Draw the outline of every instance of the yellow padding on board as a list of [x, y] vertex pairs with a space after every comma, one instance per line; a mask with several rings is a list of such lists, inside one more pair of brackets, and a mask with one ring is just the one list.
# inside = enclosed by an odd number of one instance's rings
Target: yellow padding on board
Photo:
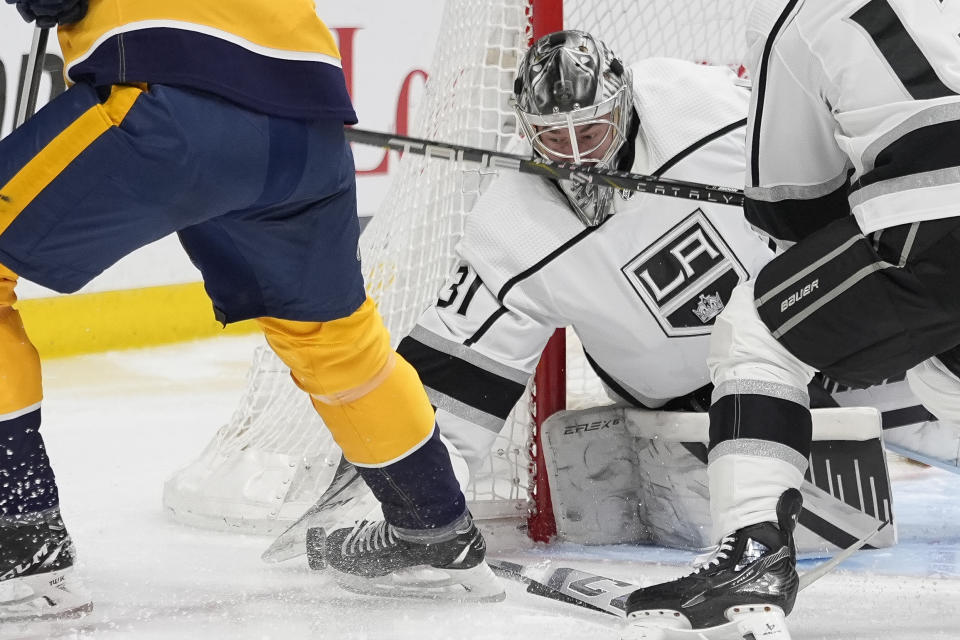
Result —
[[92, 106], [59, 134], [13, 176], [11, 180], [0, 188], [0, 232], [1, 234], [37, 196], [85, 150], [105, 132], [122, 121], [142, 91], [138, 88], [129, 86], [115, 86], [106, 102]]
[[259, 328], [253, 320], [230, 324], [225, 328], [215, 320], [211, 304], [201, 282], [98, 293], [78, 294], [38, 299], [22, 300], [15, 306], [20, 310], [26, 330], [42, 358], [69, 356], [120, 349], [148, 347], [222, 335], [239, 335], [257, 332]]
[[405, 455], [429, 438], [434, 426], [433, 408], [413, 367], [391, 349], [388, 333], [372, 301], [368, 300], [350, 317], [322, 323], [307, 323], [265, 318], [258, 319], [271, 346], [291, 369], [295, 383], [310, 394], [313, 404], [350, 462], [371, 466], [385, 465]]

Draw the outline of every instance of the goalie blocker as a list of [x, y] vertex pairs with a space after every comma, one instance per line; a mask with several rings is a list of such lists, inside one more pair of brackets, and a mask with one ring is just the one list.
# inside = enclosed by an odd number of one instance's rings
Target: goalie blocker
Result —
[[[701, 549], [712, 546], [707, 469], [708, 417], [707, 413], [648, 411], [628, 407], [612, 406], [556, 413], [543, 426], [543, 447], [559, 540], [583, 544], [653, 544], [676, 548]], [[813, 409], [813, 445], [802, 490], [803, 506], [795, 536], [798, 554], [821, 555], [849, 546], [886, 521], [893, 522], [891, 493], [879, 412], [871, 407]], [[871, 540], [870, 548], [890, 547], [896, 543], [896, 526], [887, 526]]]

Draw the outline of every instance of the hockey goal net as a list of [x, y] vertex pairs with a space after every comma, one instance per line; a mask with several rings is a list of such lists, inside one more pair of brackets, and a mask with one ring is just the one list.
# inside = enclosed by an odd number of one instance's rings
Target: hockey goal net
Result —
[[[531, 39], [561, 28], [585, 29], [605, 41], [626, 64], [648, 56], [670, 56], [711, 64], [741, 65], [748, 0], [447, 0], [426, 88], [409, 133], [415, 136], [502, 151], [517, 129], [509, 103], [515, 70]], [[177, 520], [206, 527], [272, 533], [281, 531], [317, 500], [330, 481], [340, 454], [306, 396], [292, 384], [287, 367], [264, 345], [254, 355], [244, 395], [230, 422], [222, 427], [195, 461], [175, 473], [164, 485], [164, 506]], [[454, 248], [464, 230], [464, 219], [492, 174], [475, 167], [405, 155], [382, 205], [360, 239], [367, 290], [377, 302], [395, 343], [411, 329], [420, 313], [434, 301], [455, 259]], [[526, 399], [515, 408], [491, 453], [487, 470], [473, 478], [467, 496], [476, 518], [528, 518], [532, 538], [545, 541], [555, 530], [549, 498], [537, 454], [538, 425], [552, 413], [565, 407], [606, 403], [601, 384], [590, 374], [575, 340], [558, 331], [545, 352]]]

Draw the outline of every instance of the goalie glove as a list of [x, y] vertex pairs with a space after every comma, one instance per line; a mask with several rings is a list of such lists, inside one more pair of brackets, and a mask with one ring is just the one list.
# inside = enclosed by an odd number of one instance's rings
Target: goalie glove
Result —
[[88, 8], [88, 0], [5, 0], [9, 4], [15, 4], [18, 11], [27, 23], [36, 21], [38, 28], [51, 28], [60, 25], [75, 23], [84, 17]]

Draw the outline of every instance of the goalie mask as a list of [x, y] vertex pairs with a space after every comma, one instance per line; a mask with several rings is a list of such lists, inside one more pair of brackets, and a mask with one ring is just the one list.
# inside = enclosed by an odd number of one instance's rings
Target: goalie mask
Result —
[[[555, 161], [588, 164], [604, 168], [614, 167], [627, 140], [633, 106], [631, 74], [603, 43], [582, 31], [569, 30], [552, 33], [536, 41], [521, 62], [514, 88], [515, 107], [520, 125], [537, 155]], [[596, 226], [610, 214], [614, 190], [609, 187], [561, 179], [559, 185], [578, 217], [589, 226]]]

